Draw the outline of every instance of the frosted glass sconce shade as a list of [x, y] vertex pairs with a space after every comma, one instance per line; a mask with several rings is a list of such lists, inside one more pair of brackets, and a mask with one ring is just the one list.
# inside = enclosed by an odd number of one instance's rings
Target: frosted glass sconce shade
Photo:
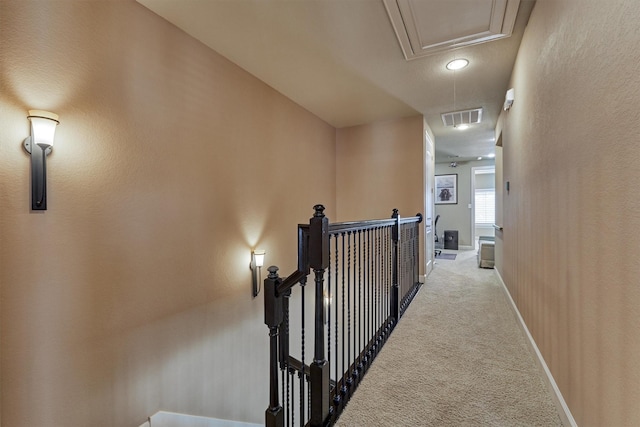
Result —
[[253, 296], [255, 297], [259, 294], [260, 290], [261, 272], [261, 268], [264, 264], [264, 262], [266, 251], [261, 249], [257, 249], [252, 252], [252, 257], [251, 266], [252, 274]]

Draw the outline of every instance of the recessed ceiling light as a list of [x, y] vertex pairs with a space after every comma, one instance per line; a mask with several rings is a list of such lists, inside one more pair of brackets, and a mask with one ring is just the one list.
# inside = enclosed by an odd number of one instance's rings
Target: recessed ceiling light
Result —
[[495, 154], [492, 153], [487, 156], [487, 157], [491, 158], [495, 158]]
[[456, 59], [446, 64], [446, 68], [450, 70], [458, 70], [466, 67], [469, 63], [470, 62], [466, 59]]
[[469, 128], [469, 125], [467, 124], [463, 124], [455, 126], [456, 129], [461, 130], [465, 130]]
[[476, 160], [481, 160], [484, 158], [480, 156], [476, 158], [478, 159]]

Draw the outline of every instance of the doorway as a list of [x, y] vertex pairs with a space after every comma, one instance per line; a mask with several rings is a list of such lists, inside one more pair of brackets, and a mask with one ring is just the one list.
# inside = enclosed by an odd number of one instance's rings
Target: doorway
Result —
[[435, 248], [434, 237], [434, 218], [435, 204], [434, 193], [435, 167], [434, 144], [428, 132], [424, 129], [424, 142], [425, 164], [424, 170], [425, 210], [425, 226], [424, 230], [425, 266], [424, 276], [426, 278], [433, 269], [434, 265], [434, 252]]
[[481, 236], [491, 237], [495, 238], [495, 189], [496, 185], [495, 174], [495, 166], [472, 167], [471, 181], [472, 198], [472, 213], [471, 217], [472, 221], [471, 227], [472, 233], [472, 240], [476, 249], [478, 246], [478, 238]]

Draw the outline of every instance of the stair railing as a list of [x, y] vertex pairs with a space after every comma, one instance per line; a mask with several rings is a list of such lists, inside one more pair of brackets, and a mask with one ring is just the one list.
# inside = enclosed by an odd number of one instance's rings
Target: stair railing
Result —
[[[264, 283], [264, 304], [265, 324], [269, 327], [270, 347], [269, 373], [270, 401], [264, 416], [266, 427], [333, 425], [381, 348], [419, 289], [419, 224], [422, 220], [422, 214], [402, 219], [395, 208], [391, 219], [329, 224], [322, 205], [316, 205], [314, 214], [309, 223], [298, 225], [298, 265], [295, 272], [286, 277], [280, 277], [276, 266], [268, 267], [269, 274]], [[309, 322], [313, 327], [313, 357], [310, 365], [306, 364], [306, 326]], [[312, 270], [314, 281], [313, 298], [309, 301], [306, 294], [307, 278]], [[301, 309], [289, 312], [292, 304]]]

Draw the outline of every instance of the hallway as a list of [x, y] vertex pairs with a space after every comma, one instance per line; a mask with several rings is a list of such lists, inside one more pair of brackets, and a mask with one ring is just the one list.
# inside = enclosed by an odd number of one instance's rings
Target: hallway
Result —
[[475, 251], [459, 251], [455, 261], [437, 259], [435, 268], [407, 311], [355, 393], [337, 423], [341, 426], [414, 426], [421, 425], [456, 426], [469, 425], [514, 426], [561, 426], [562, 422], [536, 362], [494, 270], [477, 268]]

